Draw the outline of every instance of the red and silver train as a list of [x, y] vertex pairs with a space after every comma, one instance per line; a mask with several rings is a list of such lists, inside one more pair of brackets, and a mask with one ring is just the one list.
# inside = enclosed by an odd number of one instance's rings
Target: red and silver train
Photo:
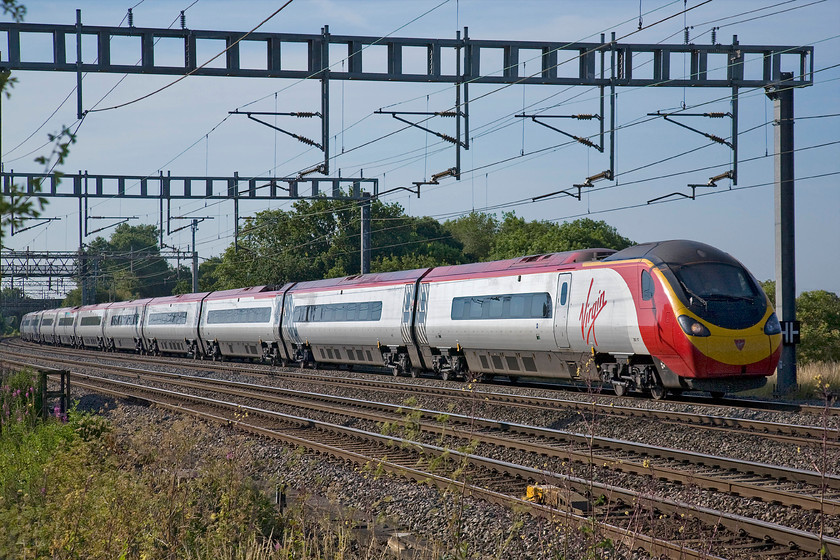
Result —
[[642, 244], [619, 251], [594, 249], [529, 256], [508, 260], [292, 283], [281, 288], [266, 286], [49, 310], [25, 315], [20, 329], [25, 340], [89, 348], [213, 358], [257, 358], [275, 363], [309, 365], [377, 366], [390, 368], [395, 375], [433, 372], [444, 379], [459, 377], [486, 380], [495, 376], [569, 379], [610, 384], [618, 394], [640, 390], [662, 399], [667, 391], [702, 390], [718, 395], [762, 386], [775, 369], [781, 349], [780, 324], [762, 288], [742, 264], [726, 253], [699, 242], [677, 240]]

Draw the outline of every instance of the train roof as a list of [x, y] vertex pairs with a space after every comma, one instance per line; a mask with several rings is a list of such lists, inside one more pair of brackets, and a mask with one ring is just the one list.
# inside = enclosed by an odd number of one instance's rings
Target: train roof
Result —
[[626, 248], [607, 257], [603, 261], [613, 261], [639, 259], [646, 259], [657, 265], [664, 264], [668, 265], [685, 264], [696, 262], [722, 262], [734, 264], [741, 264], [728, 253], [704, 243], [687, 240], [670, 240], [665, 241], [645, 243]]
[[148, 305], [158, 305], [195, 302], [203, 300], [210, 292], [200, 292], [198, 293], [191, 293], [172, 296], [166, 296], [153, 298], [148, 301]]
[[300, 282], [291, 287], [290, 292], [315, 291], [334, 289], [355, 288], [386, 285], [413, 283], [430, 269], [427, 268], [402, 271], [363, 274], [337, 278]]
[[257, 298], [264, 297], [275, 297], [280, 291], [278, 286], [274, 285], [259, 286], [217, 291], [210, 293], [207, 297], [205, 301], [224, 299], [231, 299], [245, 297], [253, 297]]
[[435, 267], [424, 279], [434, 281], [444, 280], [452, 278], [497, 276], [543, 272], [570, 264], [602, 260], [616, 251], [610, 249], [600, 248], [533, 255], [504, 260], [458, 265]]

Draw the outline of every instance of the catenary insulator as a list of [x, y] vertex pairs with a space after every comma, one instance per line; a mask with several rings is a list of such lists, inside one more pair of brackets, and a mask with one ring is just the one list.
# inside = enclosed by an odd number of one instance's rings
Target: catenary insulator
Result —
[[128, 8], [128, 15], [127, 13], [128, 19], [128, 26], [130, 27], [134, 27], [133, 16], [132, 8]]
[[684, 43], [687, 44], [689, 43], [689, 29], [690, 28], [686, 27], [684, 29]]
[[186, 29], [186, 21], [185, 12], [182, 10], [180, 13], [180, 19], [181, 29]]
[[716, 44], [716, 35], [717, 27], [713, 27], [711, 31], [711, 40], [712, 44]]
[[722, 118], [728, 115], [724, 112], [709, 112], [711, 113], [706, 113], [705, 115], [711, 118]]
[[443, 117], [456, 117], [457, 113], [453, 111], [440, 111], [442, 112], [437, 112], [436, 115]]
[[572, 117], [577, 119], [580, 120], [592, 120], [596, 116], [592, 114], [574, 114], [576, 115], [572, 115]]
[[313, 112], [294, 112], [290, 115], [300, 118], [311, 118], [317, 115]]

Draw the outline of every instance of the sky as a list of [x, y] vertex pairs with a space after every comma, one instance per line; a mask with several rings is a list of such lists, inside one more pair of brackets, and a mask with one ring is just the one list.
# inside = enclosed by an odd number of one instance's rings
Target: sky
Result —
[[[420, 198], [400, 190], [382, 198], [399, 204], [411, 215], [450, 219], [477, 210], [561, 223], [582, 217], [605, 221], [634, 242], [690, 238], [721, 248], [745, 264], [759, 280], [774, 279], [773, 104], [761, 89], [740, 91], [738, 184], [719, 180], [717, 188], [699, 188], [695, 200], [675, 195], [657, 205], [646, 201], [675, 192], [690, 194], [689, 184], [705, 184], [710, 177], [731, 169], [732, 151], [695, 133], [647, 115], [658, 111], [729, 112], [729, 89], [695, 88], [617, 88], [615, 180], [598, 182], [578, 200], [564, 195], [532, 202], [531, 198], [565, 189], [609, 167], [609, 157], [525, 119], [514, 117], [519, 113], [567, 114], [599, 112], [597, 88], [535, 85], [474, 85], [470, 86], [470, 149], [462, 152], [460, 182], [450, 177], [422, 188]], [[691, 43], [710, 44], [713, 26], [719, 43], [730, 44], [734, 35], [745, 45], [815, 46], [813, 86], [795, 90], [796, 270], [797, 292], [821, 289], [840, 292], [840, 0], [711, 0], [595, 0], [589, 1], [503, 0], [294, 0], [258, 29], [265, 32], [319, 34], [325, 24], [333, 35], [452, 38], [466, 27], [471, 39], [595, 42], [603, 34], [621, 36], [638, 30], [640, 17], [645, 27], [624, 42], [682, 44], [687, 26]], [[76, 118], [75, 73], [15, 72], [19, 81], [2, 104], [2, 162], [5, 171], [41, 172], [33, 158], [49, 154], [48, 135], [70, 125], [78, 138], [61, 170], [68, 173], [216, 176], [289, 177], [320, 163], [324, 156], [316, 149], [228, 111], [246, 107], [254, 112], [320, 111], [320, 81], [191, 76], [143, 100], [121, 108], [89, 113], [80, 125]], [[422, 130], [412, 129], [378, 111], [442, 111], [456, 104], [453, 84], [334, 81], [330, 85], [330, 176], [377, 178], [382, 191], [424, 180], [455, 165], [454, 148]], [[285, 3], [253, 0], [96, 0], [60, 1], [28, 0], [26, 23], [74, 24], [78, 8], [84, 25], [127, 26], [127, 9], [131, 7], [135, 27], [179, 27], [182, 9], [189, 29], [249, 31]], [[13, 249], [72, 251], [78, 248], [79, 213], [76, 200], [52, 199], [42, 215], [59, 219], [4, 240]], [[111, 107], [143, 96], [171, 83], [175, 77], [89, 73], [83, 79], [84, 109]], [[172, 215], [213, 217], [198, 226], [197, 247], [201, 260], [220, 254], [233, 242], [233, 203], [195, 200], [172, 205]], [[135, 216], [130, 225], [158, 223], [158, 199], [146, 201], [90, 200], [90, 216]], [[729, 120], [698, 118], [681, 122], [728, 139]], [[318, 141], [320, 122], [279, 119], [278, 125]], [[134, 65], [140, 49], [132, 42], [112, 43], [112, 61]], [[597, 132], [597, 121], [557, 120], [550, 123], [581, 137]], [[268, 208], [290, 209], [291, 201], [240, 203], [242, 218]], [[34, 40], [22, 44], [23, 57], [47, 57], [51, 42]], [[187, 250], [191, 241], [189, 228], [165, 238], [165, 244]], [[182, 51], [165, 43], [155, 46], [155, 58], [178, 57]], [[429, 127], [454, 136], [454, 119], [436, 119]], [[481, 73], [499, 72], [502, 57], [482, 59]], [[243, 48], [243, 63], [260, 64], [260, 48]], [[199, 64], [218, 53], [217, 44], [198, 47]], [[686, 59], [671, 59], [672, 78], [688, 72]], [[385, 58], [374, 47], [364, 55], [373, 68]], [[83, 41], [83, 60], [96, 59], [95, 43]], [[726, 75], [718, 60], [710, 60], [710, 72]], [[535, 72], [538, 62], [525, 60], [523, 73]], [[6, 36], [0, 36], [0, 60], [6, 60]], [[331, 63], [343, 65], [341, 52], [330, 52]], [[761, 66], [758, 60], [746, 64], [747, 75]], [[89, 229], [110, 225], [108, 221], [89, 222]], [[797, 71], [789, 59], [781, 70]]]

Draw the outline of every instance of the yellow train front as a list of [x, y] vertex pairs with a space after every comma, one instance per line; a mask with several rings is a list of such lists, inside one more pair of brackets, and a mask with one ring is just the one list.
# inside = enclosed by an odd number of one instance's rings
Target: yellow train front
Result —
[[606, 261], [635, 260], [640, 266], [638, 312], [640, 331], [656, 367], [663, 386], [675, 392], [685, 389], [708, 391], [716, 396], [763, 386], [775, 370], [781, 350], [781, 331], [779, 322], [761, 286], [741, 263], [723, 251], [698, 242], [680, 240], [646, 244], [633, 247], [610, 256]]

